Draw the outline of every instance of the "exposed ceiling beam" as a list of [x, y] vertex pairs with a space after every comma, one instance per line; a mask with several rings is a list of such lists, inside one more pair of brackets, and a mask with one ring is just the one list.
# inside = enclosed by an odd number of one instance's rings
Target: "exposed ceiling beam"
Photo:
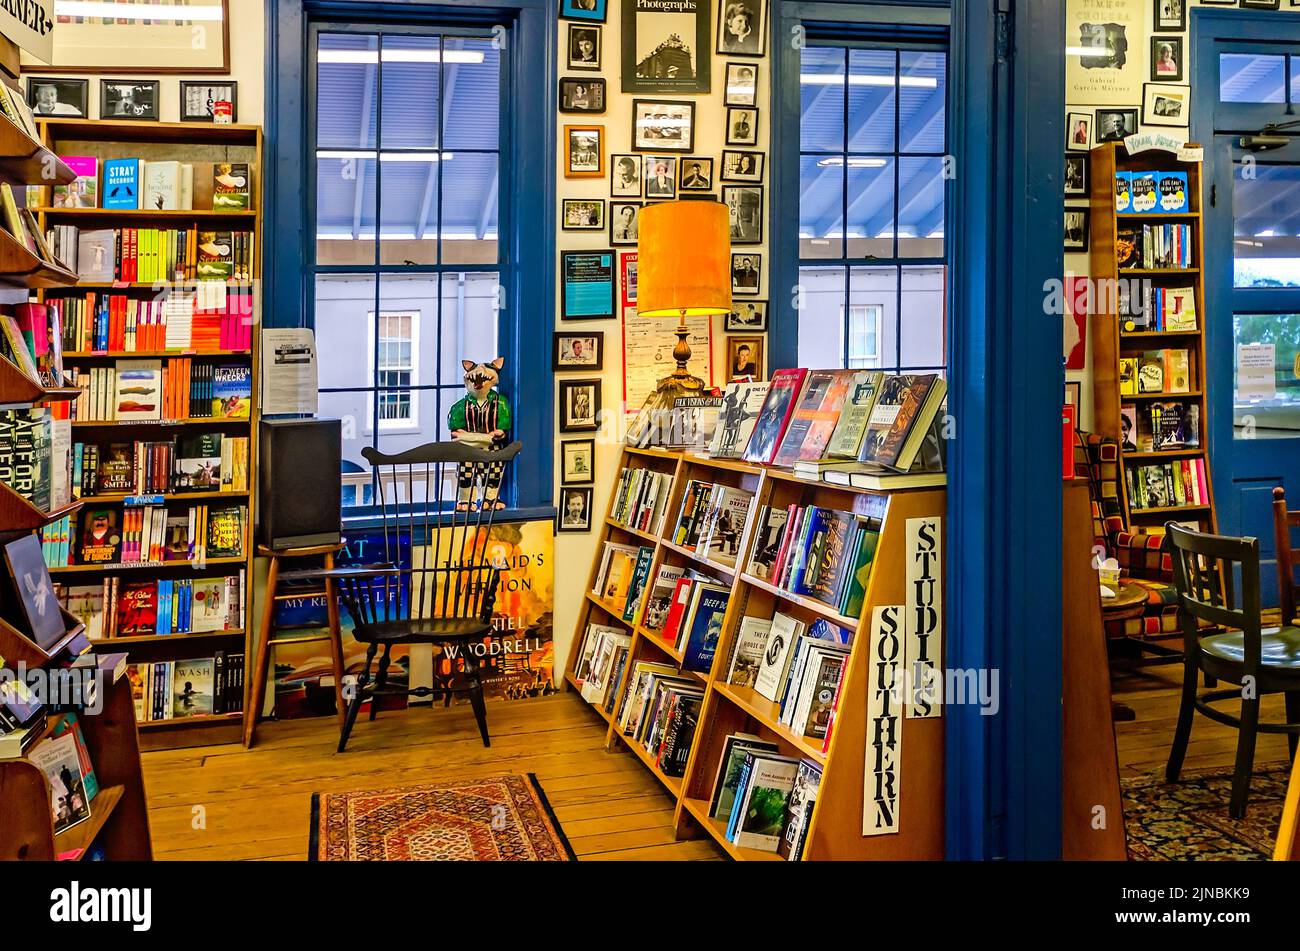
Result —
[[[895, 230], [899, 227], [899, 222], [910, 217], [910, 212], [919, 206], [928, 210], [934, 206], [933, 191], [938, 190], [940, 205], [943, 197], [943, 181], [941, 177], [936, 179], [925, 166], [917, 164], [911, 176], [905, 180], [900, 180], [897, 217], [893, 222]], [[863, 230], [867, 236], [872, 237], [889, 226], [895, 214], [893, 207], [887, 207], [866, 220]], [[940, 160], [928, 160], [935, 162], [941, 174], [942, 167]]]
[[499, 191], [499, 163], [494, 166], [492, 181], [487, 195], [483, 203], [483, 207], [476, 233], [477, 238], [481, 240], [485, 238], [487, 231], [487, 227], [496, 208]]
[[[1267, 181], [1257, 178], [1252, 185], [1239, 192], [1237, 182], [1234, 175], [1233, 213], [1235, 221], [1246, 221], [1256, 217], [1262, 212], [1282, 204], [1288, 204], [1294, 193], [1300, 186], [1300, 182], [1294, 180], [1284, 184], [1280, 181]], [[1254, 193], [1255, 200], [1248, 203], [1241, 199], [1251, 197], [1250, 193]]]
[[[376, 94], [377, 64], [368, 64], [363, 67], [365, 71], [358, 135], [358, 146], [363, 149], [370, 147], [369, 132]], [[360, 238], [361, 220], [364, 208], [365, 186], [365, 160], [356, 159], [354, 182], [352, 238], [356, 240]]]
[[[439, 98], [441, 105], [435, 117], [437, 146], [441, 150], [445, 150], [445, 144], [442, 140], [443, 130], [447, 125], [442, 114], [442, 110], [450, 110], [456, 87], [459, 64], [447, 63], [442, 66], [444, 84]], [[437, 183], [441, 162], [429, 162], [420, 208], [415, 227], [416, 239], [423, 239], [427, 228], [429, 215], [437, 190]], [[452, 39], [445, 36], [442, 41], [445, 47]], [[464, 41], [457, 38], [458, 48], [463, 48]], [[438, 221], [441, 221], [441, 210], [439, 209]]]

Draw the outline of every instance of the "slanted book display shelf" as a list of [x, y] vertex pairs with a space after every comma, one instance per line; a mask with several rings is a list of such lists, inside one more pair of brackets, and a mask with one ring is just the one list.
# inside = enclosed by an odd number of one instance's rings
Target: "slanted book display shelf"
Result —
[[[872, 666], [870, 629], [874, 607], [907, 604], [905, 550], [908, 519], [943, 518], [946, 494], [942, 488], [884, 491], [851, 488], [798, 479], [788, 470], [662, 449], [623, 447], [621, 468], [650, 470], [671, 480], [661, 524], [631, 529], [612, 517], [618, 489], [610, 495], [566, 671], [566, 683], [581, 691], [578, 668], [589, 623], [620, 628], [631, 638], [624, 670], [641, 660], [671, 665], [704, 692], [683, 776], [668, 775], [635, 737], [625, 736], [618, 719], [618, 704], [592, 703], [593, 708], [608, 724], [607, 745], [625, 744], [677, 799], [675, 819], [678, 838], [710, 836], [735, 860], [781, 860], [779, 853], [736, 845], [728, 839], [725, 824], [710, 816], [715, 781], [728, 735], [747, 732], [776, 745], [780, 754], [815, 763], [823, 773], [803, 839], [802, 859], [939, 859], [943, 853], [943, 723], [940, 711], [928, 718], [898, 717], [901, 750], [894, 775], [898, 782], [896, 832], [864, 835], [864, 801], [874, 797], [874, 760], [868, 702]], [[750, 551], [762, 530], [759, 514], [764, 506], [783, 510], [794, 504], [829, 508], [879, 519], [881, 529], [860, 618], [848, 617], [814, 597], [796, 595], [749, 573]], [[728, 682], [741, 623], [746, 618], [771, 619], [776, 611], [811, 625], [823, 620], [853, 634], [826, 753], [821, 742], [782, 722], [780, 706], [751, 687]], [[663, 566], [698, 571], [718, 579], [729, 592], [711, 668], [702, 672], [682, 671], [685, 651], [645, 625], [648, 590], [631, 622], [624, 620], [624, 608], [594, 594], [606, 541], [653, 549], [649, 585]], [[674, 520], [693, 479], [754, 494], [732, 567], [673, 541]], [[626, 673], [614, 689], [627, 691]]]

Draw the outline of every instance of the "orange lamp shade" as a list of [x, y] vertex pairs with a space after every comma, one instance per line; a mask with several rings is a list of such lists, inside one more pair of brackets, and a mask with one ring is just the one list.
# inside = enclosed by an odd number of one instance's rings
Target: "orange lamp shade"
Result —
[[639, 214], [637, 312], [643, 316], [698, 316], [730, 313], [732, 309], [730, 262], [730, 239], [728, 209], [720, 202], [704, 200], [648, 203]]

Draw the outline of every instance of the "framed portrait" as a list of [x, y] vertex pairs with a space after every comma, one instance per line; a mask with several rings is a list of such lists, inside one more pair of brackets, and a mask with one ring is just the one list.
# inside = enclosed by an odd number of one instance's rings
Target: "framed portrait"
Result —
[[646, 155], [643, 164], [645, 180], [644, 185], [644, 195], [647, 199], [670, 200], [676, 198], [678, 156]]
[[611, 201], [610, 216], [610, 244], [616, 246], [634, 246], [638, 244], [639, 230], [639, 215], [643, 204], [639, 201]]
[[595, 178], [604, 176], [603, 126], [564, 125], [565, 158], [565, 178]]
[[573, 380], [564, 379], [559, 382], [559, 405], [560, 411], [559, 432], [598, 431], [601, 397], [601, 381], [595, 378], [591, 379]]
[[37, 117], [55, 116], [89, 118], [88, 94], [89, 80], [77, 78], [29, 77], [27, 81], [27, 102]]
[[1186, 8], [1190, 0], [1153, 0], [1153, 31], [1180, 33], [1187, 30], [1187, 12]]
[[1247, 9], [1278, 10], [1280, 5], [1278, 0], [1240, 0], [1240, 7]]
[[1189, 127], [1191, 90], [1189, 86], [1150, 83], [1144, 84], [1143, 95], [1142, 122], [1147, 125], [1181, 127]]
[[583, 484], [581, 483], [594, 483], [595, 448], [595, 440], [590, 439], [569, 440], [561, 442], [561, 483]]
[[1066, 149], [1076, 151], [1088, 151], [1091, 146], [1093, 118], [1093, 113], [1068, 112], [1067, 116], [1066, 133]]
[[588, 331], [583, 333], [554, 333], [552, 371], [583, 369], [593, 371], [600, 371], [603, 366], [603, 332]]
[[602, 319], [614, 317], [615, 252], [611, 249], [596, 251], [565, 251], [561, 253], [561, 319]]
[[763, 181], [765, 153], [756, 151], [724, 150], [721, 157], [721, 170], [720, 181], [725, 182], [760, 183]]
[[757, 81], [758, 65], [744, 62], [734, 63], [730, 62], [726, 64], [726, 88], [724, 102], [725, 106], [757, 106]]
[[722, 188], [722, 201], [727, 207], [731, 241], [732, 245], [761, 244], [763, 239], [763, 185], [729, 185]]
[[1151, 37], [1150, 78], [1152, 82], [1182, 82], [1184, 78], [1184, 39], [1180, 36], [1170, 36], [1156, 35]]
[[682, 192], [706, 192], [712, 190], [714, 175], [714, 161], [712, 157], [695, 156], [683, 156], [679, 163], [679, 187]]
[[695, 102], [633, 99], [632, 148], [643, 151], [660, 151], [691, 152], [694, 147]]
[[727, 383], [742, 377], [751, 377], [760, 380], [765, 379], [764, 360], [764, 336], [728, 336], [727, 341]]
[[607, 14], [607, 0], [561, 0], [560, 17], [564, 19], [605, 23]]
[[618, 197], [641, 198], [643, 185], [643, 156], [639, 154], [611, 154], [610, 159], [611, 170], [610, 197]]
[[559, 80], [559, 112], [564, 113], [578, 113], [595, 114], [604, 113], [606, 108], [606, 81], [599, 78], [566, 77]]
[[593, 486], [571, 486], [562, 484], [560, 488], [560, 502], [557, 513], [557, 532], [590, 532], [592, 518]]
[[562, 199], [562, 231], [599, 231], [605, 229], [605, 199]]
[[768, 302], [761, 300], [734, 301], [732, 311], [725, 317], [724, 330], [729, 333], [734, 332], [763, 333], [767, 332], [767, 316]]
[[761, 284], [762, 259], [760, 254], [747, 252], [732, 252], [731, 257], [731, 279], [733, 295], [758, 296]]
[[1098, 108], [1095, 113], [1095, 134], [1097, 143], [1119, 141], [1137, 131], [1138, 121], [1138, 110], [1134, 108]]
[[624, 93], [699, 94], [710, 92], [712, 71], [710, 52], [711, 0], [677, 0], [667, 3], [662, 0], [622, 0], [621, 28], [621, 88]]
[[1065, 154], [1064, 182], [1064, 194], [1068, 197], [1086, 197], [1088, 193], [1088, 156], [1083, 154]]
[[238, 122], [237, 107], [237, 83], [233, 81], [223, 82], [216, 81], [210, 82], [181, 80], [180, 85], [180, 121], [201, 122], [215, 122], [214, 104], [227, 101], [230, 105], [230, 122]]
[[[61, 11], [52, 38], [52, 56], [47, 64], [24, 52], [20, 58], [24, 72], [43, 69], [94, 74], [183, 74], [230, 73], [229, 40], [230, 0], [217, 0], [193, 5], [194, 16], [186, 16], [186, 5], [163, 6], [159, 12], [172, 11], [174, 16], [148, 18], [129, 0], [105, 0], [93, 14], [85, 11]], [[114, 17], [113, 8], [123, 11]]]
[[575, 23], [569, 23], [567, 33], [567, 64], [569, 69], [599, 71], [601, 68], [602, 44], [602, 27]]
[[159, 94], [160, 82], [156, 80], [118, 80], [102, 79], [100, 83], [100, 120], [159, 120]]
[[766, 27], [768, 12], [768, 0], [718, 0], [716, 51], [725, 55], [762, 57], [766, 52]]
[[1093, 106], [1134, 104], [1140, 100], [1140, 85], [1145, 78], [1143, 54], [1149, 34], [1147, 27], [1153, 0], [1105, 0], [1104, 4], [1073, 0], [1065, 5], [1065, 47], [1073, 52], [1067, 56], [1065, 102]]
[[1064, 212], [1064, 251], [1069, 252], [1083, 252], [1088, 250], [1089, 236], [1090, 212], [1088, 208], [1065, 207]]
[[726, 118], [726, 145], [752, 146], [757, 145], [758, 109], [750, 107], [728, 107]]

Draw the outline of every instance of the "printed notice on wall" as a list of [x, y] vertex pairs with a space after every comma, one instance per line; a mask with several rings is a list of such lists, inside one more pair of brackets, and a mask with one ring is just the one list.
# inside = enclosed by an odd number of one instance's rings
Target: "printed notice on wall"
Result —
[[315, 414], [318, 409], [317, 357], [313, 330], [304, 328], [263, 328], [262, 333], [262, 415], [285, 414]]
[[[679, 318], [645, 318], [632, 314], [625, 314], [623, 325], [624, 351], [624, 390], [625, 412], [631, 415], [638, 413], [660, 380], [673, 372], [676, 366], [672, 353], [678, 341], [675, 332], [679, 324]], [[690, 333], [688, 340], [692, 353], [687, 365], [689, 372], [705, 381], [706, 386], [713, 385], [711, 319], [707, 316], [686, 318], [686, 323]]]
[[876, 606], [872, 612], [868, 648], [868, 683], [863, 818], [862, 834], [866, 836], [897, 833], [899, 829], [899, 811], [901, 784], [902, 695], [897, 688], [904, 666], [904, 605]]
[[908, 685], [907, 716], [912, 719], [942, 716], [943, 673], [942, 666], [943, 632], [941, 518], [923, 517], [906, 520], [906, 650]]
[[1276, 376], [1275, 372], [1276, 352], [1276, 344], [1251, 343], [1239, 345], [1237, 349], [1237, 398], [1248, 400], [1262, 400], [1273, 399], [1276, 395]]

